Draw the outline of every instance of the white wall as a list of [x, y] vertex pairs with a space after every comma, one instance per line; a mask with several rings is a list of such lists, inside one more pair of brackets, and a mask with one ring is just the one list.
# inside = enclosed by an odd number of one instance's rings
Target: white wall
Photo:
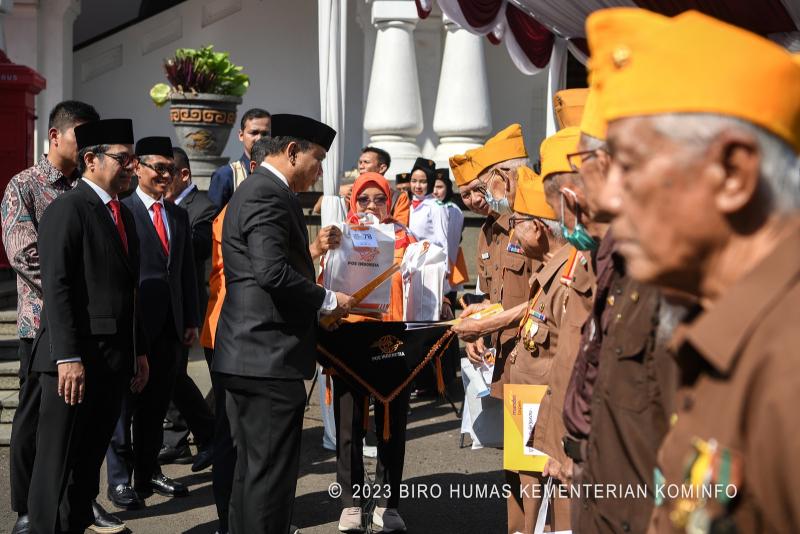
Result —
[[[134, 131], [137, 138], [152, 135], [169, 135], [177, 142], [168, 117], [168, 107], [157, 108], [149, 98], [149, 91], [153, 84], [165, 81], [162, 65], [164, 59], [173, 55], [176, 48], [213, 44], [217, 50], [230, 51], [232, 61], [243, 66], [251, 81], [251, 85], [239, 110], [240, 114], [250, 107], [262, 107], [272, 112], [291, 112], [319, 117], [318, 67], [316, 2], [308, 0], [190, 0], [76, 52], [74, 58], [74, 98], [92, 103], [104, 118], [127, 117], [134, 119]], [[242, 149], [234, 130], [224, 152], [227, 157], [238, 158]]]
[[[251, 87], [239, 109], [240, 113], [251, 107], [263, 107], [272, 112], [293, 112], [319, 117], [319, 105], [316, 1], [312, 0], [190, 0], [76, 52], [74, 56], [74, 98], [93, 103], [103, 117], [129, 117], [133, 119], [136, 136], [169, 135], [176, 141], [166, 108], [157, 108], [147, 96], [151, 85], [164, 80], [162, 62], [180, 47], [197, 47], [210, 43], [220, 50], [229, 51], [233, 61], [244, 66], [251, 79]], [[526, 136], [526, 144], [533, 160], [538, 159], [538, 145], [544, 135], [545, 125], [546, 73], [531, 77], [521, 74], [512, 63], [504, 46], [493, 46], [486, 41], [486, 49], [494, 133], [513, 122], [521, 122]], [[363, 20], [370, 10], [360, 0], [349, 0], [346, 120], [343, 165], [345, 169], [354, 167], [364, 142], [363, 117], [375, 29]], [[433, 14], [430, 19], [420, 22], [415, 33], [425, 128], [417, 140], [426, 155], [432, 155], [437, 141], [432, 125], [440, 71], [444, 34], [440, 18]], [[234, 159], [242, 153], [235, 129], [223, 154]]]

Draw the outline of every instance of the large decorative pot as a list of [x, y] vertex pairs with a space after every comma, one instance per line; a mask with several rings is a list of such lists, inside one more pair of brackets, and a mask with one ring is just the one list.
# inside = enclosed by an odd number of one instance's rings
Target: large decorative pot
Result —
[[216, 168], [227, 163], [229, 158], [220, 156], [226, 145], [232, 128], [236, 121], [237, 107], [242, 101], [242, 97], [204, 93], [192, 94], [174, 94], [170, 95], [170, 119], [175, 129], [180, 146], [187, 152], [191, 165], [193, 178], [201, 189], [207, 189], [208, 180]]

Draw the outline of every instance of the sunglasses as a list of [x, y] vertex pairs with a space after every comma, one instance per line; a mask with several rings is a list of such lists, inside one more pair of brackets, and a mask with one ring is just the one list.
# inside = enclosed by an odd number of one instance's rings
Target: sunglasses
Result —
[[145, 162], [139, 161], [139, 164], [148, 168], [154, 171], [158, 174], [164, 176], [166, 175], [171, 176], [176, 173], [176, 169], [175, 165], [161, 164], [151, 165]]
[[387, 197], [383, 196], [379, 196], [374, 198], [364, 196], [360, 196], [355, 199], [359, 206], [365, 207], [372, 203], [379, 207], [387, 205]]
[[127, 167], [132, 164], [138, 161], [138, 157], [134, 154], [126, 153], [106, 153], [101, 154], [114, 160], [123, 168]]

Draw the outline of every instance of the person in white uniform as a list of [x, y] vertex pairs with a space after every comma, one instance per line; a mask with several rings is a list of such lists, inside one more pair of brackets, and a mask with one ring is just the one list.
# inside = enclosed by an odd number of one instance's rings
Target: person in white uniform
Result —
[[435, 180], [435, 162], [424, 158], [417, 158], [411, 172], [411, 181], [412, 203], [409, 221], [409, 228], [412, 234], [419, 240], [426, 240], [443, 248], [448, 257], [448, 266], [451, 260], [448, 251], [448, 223], [447, 210], [432, 196]]

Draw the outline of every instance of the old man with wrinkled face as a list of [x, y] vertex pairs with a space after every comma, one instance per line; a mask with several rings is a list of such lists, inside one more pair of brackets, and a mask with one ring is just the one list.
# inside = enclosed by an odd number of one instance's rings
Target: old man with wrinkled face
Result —
[[617, 215], [611, 228], [632, 277], [698, 297], [699, 304], [676, 330], [671, 345], [682, 374], [671, 427], [660, 448], [654, 483], [665, 490], [657, 492], [649, 532], [720, 531], [757, 532], [794, 532], [800, 529], [800, 493], [793, 491], [800, 469], [793, 457], [800, 444], [795, 412], [800, 396], [800, 336], [794, 318], [800, 304], [800, 184], [797, 157], [800, 146], [800, 64], [781, 47], [762, 38], [692, 11], [670, 19], [641, 10], [616, 9], [598, 12], [587, 20], [592, 66], [600, 91], [612, 162], [600, 202]]

